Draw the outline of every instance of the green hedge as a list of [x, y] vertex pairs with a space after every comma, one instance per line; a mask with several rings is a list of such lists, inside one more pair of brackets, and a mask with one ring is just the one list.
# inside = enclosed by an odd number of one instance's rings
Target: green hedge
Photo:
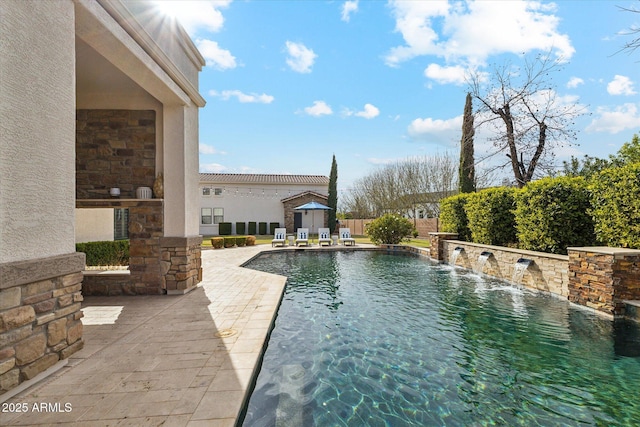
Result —
[[236, 222], [236, 235], [244, 235], [246, 232], [246, 223], [244, 222]]
[[265, 222], [259, 222], [259, 234], [262, 235], [266, 235], [267, 233], [267, 223]]
[[255, 235], [257, 230], [256, 223], [257, 222], [249, 222], [248, 225], [248, 234], [253, 235]]
[[211, 238], [211, 243], [213, 248], [215, 249], [219, 249], [223, 247], [224, 245], [224, 238], [222, 237], [213, 237], [215, 238]]
[[231, 235], [232, 233], [232, 223], [230, 222], [221, 222], [217, 225], [219, 225], [219, 235], [224, 236]]
[[80, 243], [76, 243], [76, 251], [86, 253], [86, 265], [91, 266], [104, 266], [129, 265], [129, 240], [119, 240], [117, 241], [103, 241]]
[[547, 178], [528, 183], [526, 187], [516, 193], [516, 201], [515, 218], [519, 248], [523, 249], [561, 254], [566, 254], [567, 246], [592, 246], [595, 242], [593, 221], [589, 213], [591, 208], [590, 195], [584, 178], [558, 177], [560, 178]]
[[592, 193], [592, 213], [597, 241], [610, 246], [619, 246], [640, 249], [640, 163], [633, 163], [623, 167], [607, 169], [594, 176], [591, 182], [590, 189]]
[[246, 245], [247, 237], [245, 236], [236, 236], [236, 246], [241, 247], [247, 246]]
[[411, 221], [398, 215], [386, 214], [385, 215], [372, 221], [372, 222], [368, 224], [365, 231], [373, 243], [377, 245], [384, 244], [398, 244], [405, 240], [409, 240], [412, 235], [413, 235], [414, 227]]
[[226, 248], [230, 248], [235, 246], [236, 244], [236, 237], [224, 237], [224, 247]]
[[278, 222], [273, 222], [269, 223], [269, 233], [270, 235], [274, 235], [275, 233], [275, 229], [280, 227], [280, 223]]
[[458, 240], [471, 241], [471, 233], [468, 226], [468, 220], [465, 208], [467, 201], [468, 193], [460, 194], [442, 200], [440, 207], [440, 214], [439, 218], [440, 222], [440, 230], [444, 232], [449, 232], [458, 233]]
[[515, 189], [506, 187], [500, 187], [498, 188], [493, 188], [474, 193], [468, 193], [468, 197], [465, 209], [468, 220], [468, 225], [473, 242], [484, 244], [505, 246], [516, 242], [516, 234], [514, 214], [513, 215]]

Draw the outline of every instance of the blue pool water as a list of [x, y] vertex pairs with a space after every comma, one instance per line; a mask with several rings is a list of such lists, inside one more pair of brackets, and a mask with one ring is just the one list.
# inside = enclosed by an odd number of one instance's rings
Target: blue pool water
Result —
[[376, 252], [305, 252], [268, 253], [251, 262], [248, 267], [288, 276], [287, 287], [244, 420], [246, 426], [640, 426], [640, 335], [637, 324], [608, 321], [559, 299], [516, 288], [511, 285], [415, 257], [389, 255]]

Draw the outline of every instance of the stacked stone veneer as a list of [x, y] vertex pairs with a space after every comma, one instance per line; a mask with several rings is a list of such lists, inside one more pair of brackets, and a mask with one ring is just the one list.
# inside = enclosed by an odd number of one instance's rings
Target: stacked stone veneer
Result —
[[152, 110], [76, 110], [76, 199], [109, 198], [109, 190], [113, 187], [121, 188], [121, 198], [134, 198], [136, 189], [145, 186], [151, 188], [155, 179], [156, 147], [156, 113]]
[[81, 321], [82, 316], [81, 307], [82, 296], [81, 292], [85, 257], [82, 253], [66, 255], [34, 260], [15, 262], [0, 265], [0, 395], [24, 382], [31, 379], [82, 348], [84, 343], [82, 337], [83, 327]]
[[633, 250], [618, 248], [594, 247], [596, 248], [569, 248], [569, 300], [575, 303], [593, 308], [602, 312], [615, 316], [626, 314], [624, 300], [640, 300], [640, 250]]
[[202, 236], [184, 238], [176, 237], [169, 237], [161, 239], [161, 273], [164, 279], [164, 287], [168, 294], [182, 294], [192, 289], [202, 280], [201, 248]]
[[[328, 198], [315, 194], [306, 194], [284, 201], [283, 203], [284, 211], [284, 225], [288, 233], [292, 233], [295, 232], [294, 227], [294, 208], [313, 201], [326, 205]], [[324, 211], [323, 220], [323, 225], [319, 225], [316, 227], [325, 227], [328, 221], [328, 211]], [[330, 228], [334, 226], [336, 225], [330, 225]]]

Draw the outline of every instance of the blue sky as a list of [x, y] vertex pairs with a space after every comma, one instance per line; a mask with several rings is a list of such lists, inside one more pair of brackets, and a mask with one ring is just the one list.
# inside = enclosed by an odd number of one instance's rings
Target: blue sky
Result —
[[[588, 113], [576, 120], [577, 141], [555, 148], [558, 165], [572, 155], [587, 154], [602, 157], [614, 153], [640, 129], [640, 51], [615, 53], [632, 37], [623, 34], [631, 28], [640, 26], [640, 13], [623, 12], [620, 7], [640, 9], [639, 0], [601, 1], [333, 1], [278, 1], [274, 0], [173, 2], [159, 1], [163, 11], [179, 18], [208, 63], [200, 75], [200, 91], [208, 103], [200, 112], [200, 172], [311, 174], [329, 175], [332, 154], [338, 161], [340, 190], [346, 190], [352, 182], [384, 164], [412, 156], [449, 153], [458, 156], [465, 96], [468, 88], [463, 79], [465, 69], [473, 67], [480, 72], [489, 71], [492, 64], [521, 63], [521, 56], [549, 52], [564, 59], [563, 69], [552, 76], [557, 94], [568, 102], [581, 104]], [[489, 148], [480, 131], [475, 139], [477, 157]]]

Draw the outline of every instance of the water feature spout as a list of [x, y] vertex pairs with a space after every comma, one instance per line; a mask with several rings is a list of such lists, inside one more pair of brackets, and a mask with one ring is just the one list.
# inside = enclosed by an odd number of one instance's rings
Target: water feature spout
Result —
[[514, 270], [512, 278], [512, 283], [521, 284], [524, 275], [527, 270], [534, 262], [533, 260], [524, 258], [519, 258], [514, 266]]
[[489, 258], [493, 256], [492, 252], [487, 251], [483, 251], [479, 256], [476, 265], [475, 272], [482, 274], [485, 265], [489, 259]]
[[455, 266], [458, 258], [461, 253], [464, 252], [464, 248], [460, 247], [456, 247], [453, 252], [451, 258], [451, 265]]

